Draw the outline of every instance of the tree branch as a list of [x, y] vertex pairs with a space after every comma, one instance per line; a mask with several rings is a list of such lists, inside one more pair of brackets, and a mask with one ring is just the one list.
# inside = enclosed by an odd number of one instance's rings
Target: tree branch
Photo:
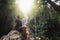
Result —
[[50, 0], [47, 0], [47, 4], [48, 3], [55, 9], [53, 10], [60, 11], [60, 6], [59, 6], [55, 3]]

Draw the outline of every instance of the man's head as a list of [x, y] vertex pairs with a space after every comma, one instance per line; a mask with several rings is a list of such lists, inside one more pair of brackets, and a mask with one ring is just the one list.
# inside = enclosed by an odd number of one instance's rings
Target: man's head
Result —
[[23, 25], [22, 28], [22, 30], [26, 30], [27, 26], [25, 25]]
[[18, 19], [20, 19], [20, 16], [17, 16]]

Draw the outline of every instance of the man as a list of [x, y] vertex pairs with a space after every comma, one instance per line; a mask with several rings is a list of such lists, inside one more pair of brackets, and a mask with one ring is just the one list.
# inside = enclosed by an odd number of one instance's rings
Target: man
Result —
[[15, 22], [16, 24], [15, 29], [20, 32], [22, 32], [22, 22], [20, 17], [18, 16], [17, 15], [17, 20]]
[[28, 26], [24, 25], [22, 27], [22, 40], [30, 40], [30, 35], [28, 29], [27, 31], [27, 27]]
[[22, 40], [26, 40], [27, 38], [26, 30], [27, 26], [25, 25], [23, 25], [22, 28]]

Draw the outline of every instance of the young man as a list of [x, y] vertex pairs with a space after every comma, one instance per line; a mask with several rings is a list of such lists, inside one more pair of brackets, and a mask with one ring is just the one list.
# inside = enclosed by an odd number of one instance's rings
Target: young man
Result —
[[16, 24], [15, 29], [20, 32], [22, 32], [22, 22], [20, 17], [18, 16], [17, 15], [17, 20], [15, 22]]
[[27, 31], [27, 27], [28, 26], [24, 25], [22, 27], [22, 40], [30, 40], [30, 34], [28, 30]]

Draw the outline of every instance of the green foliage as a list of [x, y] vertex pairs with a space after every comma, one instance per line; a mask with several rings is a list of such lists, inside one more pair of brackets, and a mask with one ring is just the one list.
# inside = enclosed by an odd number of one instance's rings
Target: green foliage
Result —
[[0, 0], [0, 37], [3, 35], [7, 34], [12, 28], [12, 24], [15, 18], [16, 15], [17, 17], [16, 13], [17, 15], [16, 7], [15, 0]]
[[[41, 12], [40, 10], [36, 13], [38, 14], [34, 16], [30, 21], [28, 25], [29, 25], [30, 30], [34, 30], [30, 32], [32, 32], [33, 33], [32, 36], [33, 34], [37, 33], [38, 34], [33, 36], [37, 36], [43, 39], [49, 38], [51, 40], [60, 40], [60, 30], [59, 32], [60, 28], [60, 24], [59, 26], [60, 22], [59, 19], [60, 21], [60, 15], [58, 13], [60, 12], [56, 12], [51, 6], [48, 7], [46, 0], [41, 0], [41, 5], [38, 6], [42, 8]], [[36, 22], [35, 23], [35, 21], [36, 21]], [[34, 26], [33, 27], [33, 25], [34, 25]], [[35, 28], [35, 27], [36, 27], [37, 28]], [[36, 29], [36, 32], [35, 30]], [[35, 32], [36, 33], [34, 33], [34, 32]]]
[[59, 32], [60, 28], [59, 22], [60, 23], [59, 21], [58, 23], [58, 19], [48, 19], [47, 22], [44, 27], [44, 30], [47, 30], [45, 33], [46, 36], [50, 38], [53, 37], [51, 38], [56, 37], [58, 37], [60, 34], [59, 35], [60, 31]]

